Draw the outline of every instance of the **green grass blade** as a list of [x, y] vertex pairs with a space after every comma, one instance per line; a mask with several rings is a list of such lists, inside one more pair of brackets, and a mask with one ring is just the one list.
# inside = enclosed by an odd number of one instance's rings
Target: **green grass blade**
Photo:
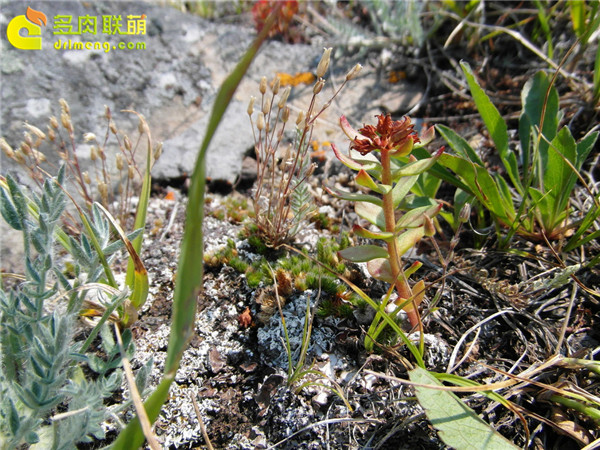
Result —
[[600, 45], [598, 45], [596, 53], [595, 60], [593, 78], [593, 104], [596, 105], [600, 99]]
[[[493, 449], [498, 450], [519, 448], [503, 437], [481, 418], [452, 392], [428, 388], [421, 386], [415, 386], [416, 395], [429, 420], [438, 431], [440, 437], [446, 445], [460, 450]], [[408, 372], [412, 382], [418, 383], [423, 385], [442, 386], [440, 382], [426, 370], [418, 367]]]
[[[144, 229], [146, 224], [147, 216], [147, 212], [151, 190], [151, 171], [153, 164], [153, 155], [152, 142], [149, 128], [142, 115], [134, 111], [126, 111], [137, 115], [142, 124], [143, 130], [147, 137], [147, 153], [146, 170], [144, 174], [133, 230]], [[130, 254], [128, 262], [126, 277], [126, 284], [131, 290], [135, 292], [137, 286], [139, 290], [139, 277], [137, 269], [138, 265], [135, 260]], [[141, 307], [146, 301], [148, 292], [147, 289], [144, 296], [143, 292], [138, 290], [138, 294], [135, 299], [132, 298], [133, 306], [137, 309]], [[143, 232], [132, 241], [132, 246], [138, 256], [141, 252], [143, 237]]]
[[[229, 76], [223, 82], [216, 97], [205, 135], [191, 180], [189, 200], [178, 268], [173, 303], [173, 318], [165, 365], [165, 375], [158, 387], [144, 404], [150, 421], [154, 422], [168, 396], [170, 386], [173, 381], [183, 353], [193, 333], [196, 310], [196, 298], [202, 287], [203, 267], [203, 235], [202, 231], [205, 182], [205, 155], [212, 138], [236, 89], [262, 44], [267, 37], [280, 7], [276, 7], [267, 20], [265, 26]], [[145, 440], [139, 421], [136, 416], [120, 434], [113, 445], [113, 449], [122, 449], [139, 448]]]

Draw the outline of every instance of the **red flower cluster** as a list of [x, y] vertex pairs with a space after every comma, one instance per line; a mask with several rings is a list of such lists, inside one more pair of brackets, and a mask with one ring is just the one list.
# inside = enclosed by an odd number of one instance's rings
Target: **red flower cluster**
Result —
[[269, 14], [277, 7], [279, 7], [275, 24], [268, 35], [272, 37], [279, 34], [289, 39], [289, 32], [290, 24], [294, 16], [298, 11], [298, 0], [259, 0], [252, 6], [252, 14], [258, 33], [262, 30]]
[[383, 152], [390, 152], [397, 156], [403, 156], [407, 154], [412, 150], [413, 144], [421, 141], [414, 129], [414, 125], [409, 117], [405, 116], [401, 119], [394, 122], [389, 114], [383, 115], [377, 115], [378, 121], [376, 126], [370, 125], [366, 125], [358, 131], [362, 136], [354, 138], [351, 147], [363, 155], [375, 150]]

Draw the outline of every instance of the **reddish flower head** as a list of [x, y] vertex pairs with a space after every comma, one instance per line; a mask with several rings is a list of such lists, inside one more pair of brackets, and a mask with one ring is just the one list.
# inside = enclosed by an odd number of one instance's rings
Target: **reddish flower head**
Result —
[[418, 136], [414, 129], [414, 125], [409, 117], [405, 116], [394, 122], [389, 114], [383, 115], [377, 115], [378, 121], [376, 126], [370, 125], [366, 125], [362, 128], [354, 136], [348, 135], [352, 140], [351, 148], [356, 150], [363, 155], [375, 150], [383, 152], [388, 152], [395, 156], [404, 156], [410, 153], [415, 142], [421, 142]]

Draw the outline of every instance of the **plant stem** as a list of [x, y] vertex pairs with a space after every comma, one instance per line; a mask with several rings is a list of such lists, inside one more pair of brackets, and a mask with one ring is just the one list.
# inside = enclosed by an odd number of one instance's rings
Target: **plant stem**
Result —
[[[413, 296], [412, 291], [405, 276], [397, 250], [395, 237], [387, 242], [390, 266], [395, 285], [399, 297], [398, 302], [409, 299]], [[386, 229], [387, 232], [394, 233], [396, 225], [393, 195], [391, 191], [383, 196], [383, 206]], [[381, 153], [382, 175], [382, 184], [392, 186], [391, 164], [389, 152], [382, 149]], [[413, 308], [406, 311], [412, 327], [422, 331], [422, 325], [419, 319], [416, 306], [413, 302]]]

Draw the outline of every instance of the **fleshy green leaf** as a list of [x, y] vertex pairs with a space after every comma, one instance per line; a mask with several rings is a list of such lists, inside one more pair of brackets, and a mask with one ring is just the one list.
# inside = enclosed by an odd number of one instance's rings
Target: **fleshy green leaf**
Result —
[[386, 230], [384, 212], [383, 208], [374, 204], [365, 202], [358, 202], [355, 206], [355, 211], [357, 215], [375, 225], [381, 230]]
[[425, 233], [424, 227], [420, 227], [416, 228], [412, 228], [399, 235], [396, 239], [397, 247], [396, 247], [399, 258], [400, 257], [413, 247], [415, 246], [418, 241], [424, 237]]
[[388, 258], [377, 258], [367, 262], [367, 269], [370, 275], [374, 278], [378, 280], [386, 282], [391, 284], [395, 282], [392, 273], [390, 264]]
[[353, 232], [357, 235], [364, 238], [369, 239], [379, 239], [387, 241], [393, 239], [394, 234], [390, 232], [374, 232], [364, 228], [359, 225], [353, 225]]
[[361, 246], [350, 247], [345, 249], [338, 252], [341, 257], [352, 262], [358, 263], [361, 262], [366, 262], [378, 258], [385, 258], [388, 256], [388, 252], [382, 247], [375, 245], [365, 245]]
[[431, 218], [435, 216], [441, 209], [442, 205], [440, 204], [430, 206], [426, 206], [413, 209], [404, 214], [396, 223], [396, 232], [404, 228], [413, 228], [418, 227], [423, 225], [423, 216], [426, 215]]
[[366, 194], [354, 193], [349, 192], [333, 187], [324, 186], [325, 190], [331, 195], [337, 198], [353, 202], [368, 202], [377, 205], [381, 206], [383, 204], [381, 198]]
[[[425, 411], [428, 419], [438, 431], [440, 437], [447, 446], [462, 450], [472, 450], [489, 449], [500, 450], [509, 449], [514, 450], [519, 448], [511, 443], [475, 414], [475, 412], [470, 408], [453, 393], [449, 391], [439, 390], [416, 385], [415, 389], [418, 401]], [[440, 382], [425, 369], [418, 367], [408, 372], [411, 382], [425, 385], [442, 386]]]
[[361, 169], [355, 178], [358, 185], [369, 188], [370, 189], [381, 194], [386, 194], [391, 191], [392, 187], [388, 185], [379, 184], [375, 183], [369, 174], [363, 169]]

